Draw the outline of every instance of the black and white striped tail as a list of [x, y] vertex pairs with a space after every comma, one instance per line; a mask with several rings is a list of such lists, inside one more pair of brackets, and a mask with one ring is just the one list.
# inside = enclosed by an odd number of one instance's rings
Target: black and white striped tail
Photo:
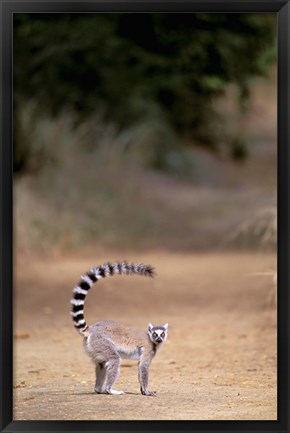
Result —
[[71, 299], [72, 309], [71, 313], [75, 327], [82, 335], [87, 336], [88, 334], [88, 326], [84, 318], [84, 304], [87, 293], [94, 283], [103, 278], [117, 274], [121, 274], [130, 275], [135, 274], [153, 277], [154, 275], [154, 268], [149, 265], [137, 264], [129, 264], [125, 262], [110, 263], [106, 263], [98, 267], [93, 268], [82, 276], [80, 281], [77, 286], [73, 290], [73, 298]]

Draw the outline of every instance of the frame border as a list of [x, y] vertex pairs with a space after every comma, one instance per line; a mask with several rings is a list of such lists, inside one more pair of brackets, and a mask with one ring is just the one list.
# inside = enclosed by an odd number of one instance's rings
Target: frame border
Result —
[[[1, 248], [0, 255], [0, 381], [1, 385], [0, 420], [0, 432], [48, 432], [52, 431], [71, 432], [102, 431], [106, 432], [121, 431], [129, 431], [156, 432], [164, 430], [169, 431], [186, 431], [215, 432], [221, 431], [252, 432], [289, 432], [289, 380], [290, 342], [289, 299], [289, 288], [290, 266], [288, 270], [290, 241], [289, 234], [289, 223], [290, 209], [288, 168], [290, 164], [288, 147], [290, 143], [290, 88], [289, 84], [290, 68], [290, 0], [181, 0], [125, 0], [86, 0], [82, 2], [66, 0], [59, 2], [55, 0], [46, 1], [38, 0], [29, 1], [22, 0], [16, 1], [0, 0], [1, 46], [1, 79], [0, 86], [1, 106], [0, 127], [2, 143], [0, 158], [0, 192], [1, 208], [0, 241]], [[12, 127], [13, 123], [12, 110], [13, 83], [12, 48], [12, 25], [13, 13], [19, 12], [42, 13], [91, 12], [136, 12], [140, 13], [159, 12], [238, 12], [277, 12], [278, 26], [278, 240], [278, 326], [278, 421], [118, 421], [13, 421], [12, 378], [13, 345], [12, 320], [13, 294], [13, 167]]]

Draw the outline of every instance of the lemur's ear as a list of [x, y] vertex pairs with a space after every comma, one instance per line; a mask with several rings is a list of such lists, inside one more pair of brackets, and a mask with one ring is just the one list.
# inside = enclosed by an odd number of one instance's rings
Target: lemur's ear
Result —
[[164, 327], [167, 332], [168, 328], [168, 324], [167, 322], [164, 326]]
[[148, 328], [149, 332], [152, 332], [153, 326], [150, 322], [148, 325]]

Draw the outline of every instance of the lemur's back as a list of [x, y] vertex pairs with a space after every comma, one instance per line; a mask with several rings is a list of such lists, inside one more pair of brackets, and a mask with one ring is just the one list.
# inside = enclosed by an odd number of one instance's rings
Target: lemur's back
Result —
[[137, 343], [144, 343], [144, 339], [146, 339], [147, 334], [145, 331], [126, 326], [119, 322], [112, 320], [103, 320], [94, 324], [90, 327], [90, 331], [92, 334], [97, 333], [101, 333], [105, 337], [112, 339], [116, 345], [128, 344], [129, 346], [132, 342]]
[[139, 359], [144, 350], [148, 351], [152, 349], [152, 344], [146, 332], [145, 331], [126, 326], [119, 322], [111, 320], [102, 320], [90, 326], [90, 331], [91, 335], [89, 343], [94, 352], [94, 341], [100, 341], [100, 338], [111, 342], [114, 344], [119, 355], [123, 358]]

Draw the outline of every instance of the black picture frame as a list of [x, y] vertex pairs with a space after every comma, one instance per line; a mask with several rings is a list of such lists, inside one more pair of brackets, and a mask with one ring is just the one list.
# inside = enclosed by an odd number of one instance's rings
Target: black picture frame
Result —
[[[0, 324], [1, 334], [1, 362], [0, 381], [1, 387], [0, 428], [1, 432], [45, 432], [56, 431], [60, 432], [85, 431], [140, 431], [144, 432], [171, 431], [222, 432], [226, 431], [247, 432], [289, 432], [289, 360], [289, 342], [290, 338], [289, 315], [289, 272], [288, 268], [289, 254], [289, 174], [290, 160], [289, 156], [290, 92], [289, 80], [290, 70], [290, 1], [280, 0], [206, 0], [198, 1], [156, 0], [81, 1], [9, 1], [1, 0], [1, 118], [0, 122], [1, 140], [0, 176], [1, 218], [0, 234], [1, 254], [0, 266], [1, 289], [0, 296], [1, 320]], [[12, 55], [12, 19], [15, 12], [176, 12], [277, 12], [278, 28], [278, 302], [278, 421], [13, 421], [12, 404], [13, 341], [12, 336], [13, 272], [13, 182], [12, 161], [13, 157], [12, 136], [12, 74], [13, 70]]]

